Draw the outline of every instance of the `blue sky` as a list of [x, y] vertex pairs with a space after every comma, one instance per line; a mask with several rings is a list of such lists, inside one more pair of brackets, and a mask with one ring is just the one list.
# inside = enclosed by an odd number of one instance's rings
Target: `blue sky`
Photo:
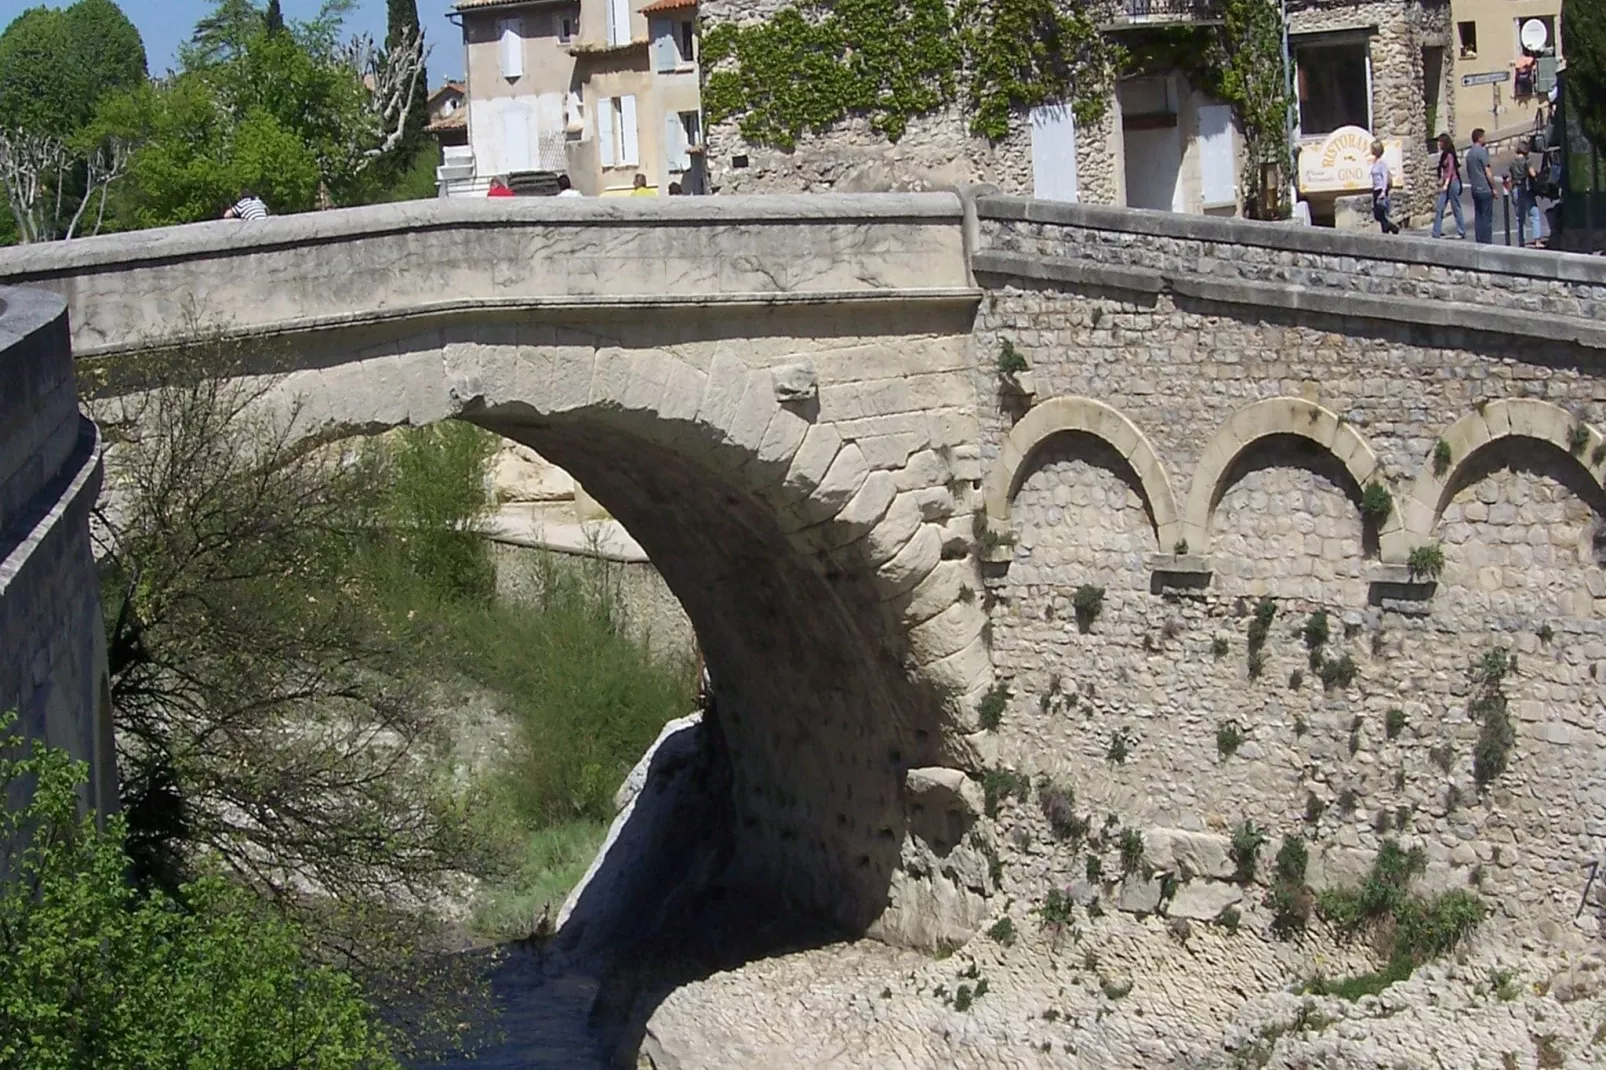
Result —
[[[176, 65], [178, 46], [189, 37], [195, 23], [213, 9], [210, 0], [116, 0], [143, 36], [151, 74], [157, 75]], [[428, 66], [431, 89], [447, 77], [460, 76], [463, 64], [460, 32], [444, 18], [453, 0], [418, 0], [419, 16], [426, 38], [433, 46]], [[386, 0], [359, 0], [346, 26], [349, 33], [369, 32], [378, 40], [385, 34]], [[322, 0], [280, 0], [287, 19], [306, 19], [316, 14]], [[39, 6], [39, 0], [0, 0], [0, 29], [28, 7]], [[45, 6], [65, 6], [60, 0], [50, 0]]]

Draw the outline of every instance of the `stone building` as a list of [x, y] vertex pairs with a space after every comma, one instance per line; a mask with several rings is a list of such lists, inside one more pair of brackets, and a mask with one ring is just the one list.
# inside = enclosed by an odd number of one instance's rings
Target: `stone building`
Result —
[[1450, 104], [1437, 125], [1464, 140], [1475, 126], [1495, 131], [1530, 128], [1554, 83], [1562, 55], [1560, 33], [1561, 3], [1557, 0], [1452, 0], [1451, 19], [1454, 24], [1453, 56], [1457, 70], [1451, 82]]
[[[731, 119], [710, 126], [707, 169], [713, 190], [730, 193], [939, 189], [970, 180], [992, 183], [1006, 193], [1197, 214], [1244, 215], [1244, 135], [1230, 106], [1208, 94], [1198, 77], [1175, 63], [1153, 63], [1125, 72], [1113, 88], [1104, 117], [1092, 124], [1078, 124], [1064, 107], [1035, 108], [996, 143], [973, 135], [962, 104], [917, 117], [896, 144], [875, 133], [865, 117], [851, 117], [821, 134], [805, 134], [791, 152], [746, 142]], [[1289, 42], [1298, 103], [1295, 138], [1317, 143], [1334, 131], [1353, 125], [1392, 142], [1390, 158], [1407, 191], [1408, 211], [1426, 211], [1432, 195], [1420, 149], [1428, 136], [1427, 101], [1441, 99], [1450, 72], [1442, 59], [1448, 32], [1448, 6], [1441, 0], [1296, 0], [1288, 5]], [[1220, 9], [1212, 0], [1119, 0], [1101, 21], [1102, 32], [1136, 56], [1153, 30], [1204, 29], [1220, 25]], [[784, 7], [772, 0], [706, 0], [701, 10], [704, 23], [755, 21]], [[1314, 197], [1313, 214], [1320, 223], [1332, 221], [1334, 197], [1367, 189], [1347, 174], [1330, 176]]]
[[492, 178], [534, 171], [567, 173], [575, 188], [589, 195], [629, 194], [639, 173], [656, 192], [666, 192], [671, 182], [699, 188], [701, 127], [695, 0], [584, 0], [554, 3], [549, 0], [459, 0], [455, 7], [463, 35], [466, 94], [466, 147], [448, 151], [439, 179], [443, 196], [483, 196]]

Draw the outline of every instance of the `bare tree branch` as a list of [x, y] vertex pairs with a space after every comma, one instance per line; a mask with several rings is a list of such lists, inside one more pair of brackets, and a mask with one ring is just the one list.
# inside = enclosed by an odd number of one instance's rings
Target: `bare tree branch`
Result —
[[368, 128], [364, 131], [366, 144], [353, 146], [357, 171], [364, 169], [370, 161], [393, 149], [404, 135], [410, 111], [416, 98], [415, 91], [432, 46], [426, 45], [422, 32], [405, 29], [394, 47], [387, 49], [378, 48], [369, 34], [355, 37], [344, 46], [341, 58], [356, 71], [368, 91]]
[[[77, 236], [77, 228], [92, 200], [98, 202], [92, 234], [98, 232], [104, 220], [105, 202], [109, 186], [126, 172], [129, 158], [129, 146], [113, 138], [86, 156], [73, 151], [59, 138], [27, 131], [0, 129], [0, 183], [5, 189], [7, 202], [24, 244]], [[63, 218], [70, 201], [70, 181], [81, 169], [84, 179], [84, 192], [69, 220]]]

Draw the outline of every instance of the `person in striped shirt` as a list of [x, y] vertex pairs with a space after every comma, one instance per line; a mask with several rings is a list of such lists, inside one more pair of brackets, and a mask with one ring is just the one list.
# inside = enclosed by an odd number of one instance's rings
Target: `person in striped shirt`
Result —
[[238, 219], [248, 221], [254, 221], [266, 218], [269, 214], [267, 207], [264, 202], [250, 191], [242, 191], [238, 200], [224, 212], [223, 219]]

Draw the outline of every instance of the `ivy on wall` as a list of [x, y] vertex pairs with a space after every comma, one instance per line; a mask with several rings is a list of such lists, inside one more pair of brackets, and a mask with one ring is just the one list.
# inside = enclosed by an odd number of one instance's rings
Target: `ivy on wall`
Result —
[[962, 83], [974, 133], [997, 140], [1007, 134], [1015, 112], [1046, 103], [1065, 101], [1080, 122], [1091, 122], [1103, 112], [1119, 53], [1100, 33], [1084, 11], [1062, 12], [1053, 0], [924, 0], [806, 0], [803, 5], [783, 8], [768, 20], [750, 25], [720, 24], [705, 33], [702, 56], [709, 73], [702, 98], [711, 124], [735, 117], [746, 141], [790, 149], [805, 131], [821, 131], [852, 114], [868, 115], [873, 129], [896, 142], [912, 118], [959, 100]]

